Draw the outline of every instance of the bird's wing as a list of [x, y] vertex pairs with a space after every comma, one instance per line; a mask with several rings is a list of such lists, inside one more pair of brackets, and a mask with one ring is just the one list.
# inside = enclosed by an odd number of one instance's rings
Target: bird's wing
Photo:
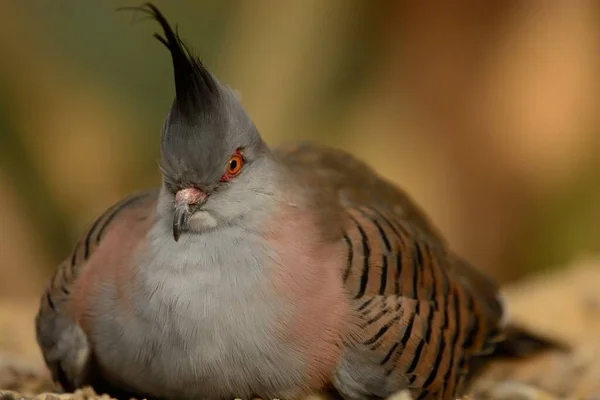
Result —
[[343, 233], [349, 251], [340, 273], [358, 316], [358, 321], [352, 342], [348, 344], [345, 366], [338, 371], [338, 389], [349, 397], [357, 396], [384, 397], [403, 387], [411, 388], [418, 398], [446, 398], [452, 395], [467, 370], [469, 357], [488, 351], [497, 338], [503, 312], [496, 285], [483, 274], [452, 253], [439, 233], [425, 215], [406, 194], [380, 177], [365, 164], [340, 151], [306, 144], [279, 149], [277, 154], [291, 168], [299, 173], [310, 170], [334, 188], [339, 202], [349, 216]]
[[83, 234], [69, 256], [60, 264], [43, 293], [35, 323], [37, 338], [46, 362], [55, 380], [66, 390], [73, 390], [89, 378], [87, 374], [90, 350], [87, 338], [80, 326], [78, 318], [74, 315], [73, 310], [76, 305], [73, 300], [74, 292], [80, 282], [78, 280], [91, 261], [102, 259], [109, 253], [114, 256], [132, 249], [136, 242], [144, 237], [151, 223], [157, 197], [157, 191], [146, 191], [126, 198], [106, 210]]

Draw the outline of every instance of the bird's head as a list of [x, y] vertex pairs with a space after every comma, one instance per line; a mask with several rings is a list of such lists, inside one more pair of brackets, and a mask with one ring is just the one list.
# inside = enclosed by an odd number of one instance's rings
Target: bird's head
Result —
[[160, 148], [161, 156], [160, 166], [163, 179], [160, 203], [164, 215], [172, 220], [173, 237], [177, 241], [183, 233], [198, 233], [235, 222], [256, 211], [262, 201], [275, 194], [269, 184], [273, 182], [274, 164], [267, 146], [232, 90], [219, 82], [189, 50], [158, 9], [150, 3], [141, 8], [149, 14], [161, 25], [164, 35], [154, 35], [170, 52], [173, 64], [176, 96], [163, 125]]

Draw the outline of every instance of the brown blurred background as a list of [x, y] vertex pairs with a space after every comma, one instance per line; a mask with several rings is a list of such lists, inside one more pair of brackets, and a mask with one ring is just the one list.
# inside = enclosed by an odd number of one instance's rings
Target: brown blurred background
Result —
[[[459, 253], [503, 282], [510, 282], [526, 274], [556, 268], [584, 254], [600, 251], [600, 84], [600, 2], [592, 0], [536, 1], [493, 1], [275, 0], [212, 0], [167, 2], [155, 1], [191, 47], [222, 80], [241, 92], [243, 103], [267, 141], [272, 145], [306, 138], [349, 150], [405, 189], [426, 210]], [[68, 253], [83, 228], [108, 206], [130, 192], [158, 184], [158, 139], [162, 122], [174, 95], [169, 54], [152, 36], [158, 27], [151, 21], [132, 22], [131, 12], [114, 12], [117, 6], [141, 4], [133, 1], [97, 1], [57, 0], [32, 2], [0, 1], [0, 301], [29, 304], [18, 317], [31, 321], [39, 294], [52, 269]]]

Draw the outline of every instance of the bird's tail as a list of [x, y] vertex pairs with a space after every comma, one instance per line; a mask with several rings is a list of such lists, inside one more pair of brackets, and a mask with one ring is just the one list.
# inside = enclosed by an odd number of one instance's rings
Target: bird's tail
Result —
[[496, 359], [513, 359], [533, 356], [541, 352], [553, 350], [562, 352], [569, 351], [570, 347], [565, 343], [559, 341], [531, 331], [523, 327], [513, 323], [509, 323], [504, 329], [500, 339], [497, 343], [493, 351], [487, 356]]
[[503, 328], [501, 333], [494, 338], [486, 353], [474, 357], [471, 361], [469, 370], [469, 374], [466, 380], [468, 384], [482, 372], [485, 366], [494, 361], [503, 360], [513, 360], [529, 358], [545, 352], [568, 352], [571, 348], [567, 344], [534, 332], [517, 324], [510, 322]]

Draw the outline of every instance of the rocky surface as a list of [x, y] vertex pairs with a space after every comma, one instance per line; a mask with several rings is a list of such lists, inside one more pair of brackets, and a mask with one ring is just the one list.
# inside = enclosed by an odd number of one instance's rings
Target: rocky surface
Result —
[[[475, 382], [465, 400], [600, 400], [600, 260], [591, 259], [582, 261], [560, 272], [539, 277], [532, 277], [505, 289], [513, 318], [521, 324], [539, 332], [567, 343], [574, 349], [568, 353], [549, 352], [527, 360], [495, 363], [489, 366]], [[49, 378], [34, 341], [32, 321], [37, 305], [33, 302], [20, 308], [14, 305], [0, 304], [0, 396], [0, 400], [17, 399], [44, 399], [48, 400], [69, 399], [111, 399], [107, 396], [99, 396], [89, 387], [71, 394], [59, 394]], [[405, 400], [409, 398], [405, 393], [399, 393], [393, 400]]]

